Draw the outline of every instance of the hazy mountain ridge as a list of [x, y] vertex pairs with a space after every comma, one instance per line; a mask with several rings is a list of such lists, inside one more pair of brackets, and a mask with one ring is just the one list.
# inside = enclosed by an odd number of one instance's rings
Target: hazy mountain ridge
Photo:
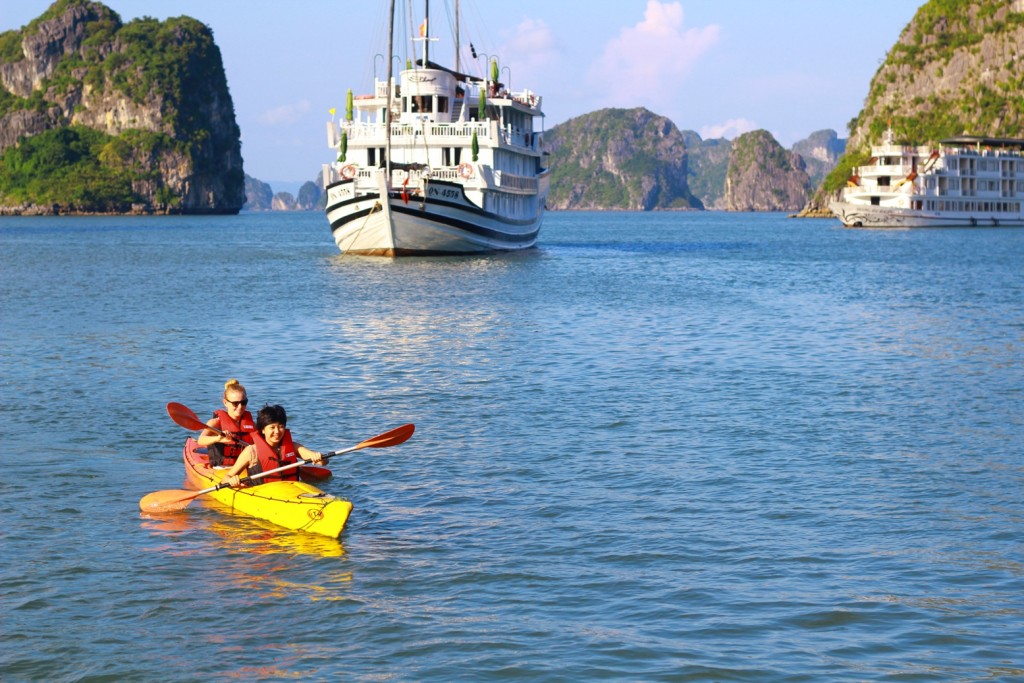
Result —
[[[545, 134], [545, 145], [551, 153], [552, 181], [547, 207], [557, 210], [620, 210], [711, 209], [741, 211], [792, 211], [803, 207], [813, 186], [810, 171], [820, 179], [829, 171], [846, 145], [833, 130], [821, 130], [795, 144], [814, 161], [808, 163], [799, 152], [784, 150], [768, 131], [749, 132], [733, 141], [722, 139], [703, 140], [694, 130], [680, 131], [669, 119], [640, 108], [598, 110], [555, 126]], [[667, 183], [663, 187], [651, 181]]]

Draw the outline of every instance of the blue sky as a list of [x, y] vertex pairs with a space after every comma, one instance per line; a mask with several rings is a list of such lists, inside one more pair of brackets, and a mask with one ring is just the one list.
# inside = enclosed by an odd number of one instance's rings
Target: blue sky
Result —
[[[758, 128], [768, 129], [786, 147], [817, 130], [830, 127], [846, 138], [846, 124], [860, 111], [874, 72], [924, 0], [861, 0], [857, 4], [832, 0], [518, 0], [514, 3], [462, 0], [465, 58], [470, 40], [480, 54], [498, 55], [503, 77], [515, 91], [527, 88], [543, 96], [546, 128], [597, 108], [644, 106], [705, 138], [727, 137]], [[243, 140], [245, 172], [284, 190], [287, 184], [311, 179], [331, 156], [325, 145], [325, 123], [333, 106], [343, 111], [346, 88], [369, 93], [375, 68], [383, 76], [385, 51], [386, 1], [329, 0], [106, 0], [125, 22], [137, 17], [193, 16], [211, 27], [221, 50]], [[432, 58], [451, 64], [453, 49], [446, 13], [455, 0], [434, 0], [431, 5]], [[0, 0], [0, 31], [22, 27], [50, 6], [46, 0]], [[416, 2], [410, 22], [417, 27], [422, 18], [422, 2]], [[410, 24], [408, 8], [401, 10], [403, 24]], [[477, 59], [478, 69], [463, 68], [480, 74], [485, 59]]]

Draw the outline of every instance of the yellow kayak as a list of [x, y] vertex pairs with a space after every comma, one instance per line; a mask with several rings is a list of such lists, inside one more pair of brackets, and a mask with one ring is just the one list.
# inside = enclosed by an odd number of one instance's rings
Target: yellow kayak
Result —
[[[268, 521], [289, 529], [301, 530], [334, 538], [340, 537], [352, 508], [351, 502], [325, 493], [316, 487], [301, 481], [276, 481], [257, 485], [213, 490], [208, 495], [233, 511]], [[199, 446], [193, 438], [188, 438], [185, 444], [183, 457], [188, 485], [197, 489], [204, 489], [218, 485], [227, 470], [210, 468], [205, 448]]]

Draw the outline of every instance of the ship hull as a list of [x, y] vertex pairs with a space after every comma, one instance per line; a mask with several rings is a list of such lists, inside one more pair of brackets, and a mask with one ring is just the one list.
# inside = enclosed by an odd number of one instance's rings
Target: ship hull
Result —
[[1002, 214], [997, 216], [990, 214], [962, 212], [931, 212], [901, 208], [866, 205], [847, 202], [833, 202], [828, 206], [845, 227], [880, 228], [954, 227], [1024, 227], [1024, 215], [1012, 215]]
[[381, 192], [356, 195], [351, 181], [343, 181], [327, 188], [329, 201], [326, 211], [335, 242], [343, 254], [378, 256], [459, 255], [528, 249], [535, 246], [542, 222], [542, 201], [537, 202], [538, 209], [533, 215], [522, 219], [511, 219], [481, 209], [472, 203], [458, 184], [441, 182], [430, 183], [425, 196], [391, 192], [383, 202]]

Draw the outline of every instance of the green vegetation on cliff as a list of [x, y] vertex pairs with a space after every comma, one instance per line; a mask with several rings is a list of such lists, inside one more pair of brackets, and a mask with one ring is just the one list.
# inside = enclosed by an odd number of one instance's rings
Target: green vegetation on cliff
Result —
[[[115, 137], [83, 126], [72, 126], [49, 130], [24, 140], [21, 145], [8, 148], [0, 157], [0, 195], [15, 203], [60, 204], [71, 208], [90, 211], [123, 212], [130, 210], [132, 204], [144, 202], [142, 194], [132, 188], [140, 183], [154, 183], [159, 176], [151, 161], [162, 151], [180, 148], [182, 144], [160, 134], [134, 130]], [[181, 201], [164, 190], [157, 197], [159, 203], [174, 207]]]
[[162, 22], [147, 16], [124, 25], [116, 12], [93, 0], [57, 0], [40, 16], [21, 29], [0, 34], [0, 63], [6, 66], [0, 88], [0, 121], [8, 131], [0, 136], [0, 204], [51, 205], [82, 211], [119, 211], [134, 203], [159, 209], [224, 212], [238, 211], [245, 198], [239, 136], [219, 50], [208, 27], [191, 17], [175, 17]]
[[872, 80], [862, 111], [849, 123], [850, 137], [847, 152], [823, 183], [813, 202], [819, 206], [844, 186], [853, 168], [870, 157], [869, 144], [877, 143], [890, 125], [901, 143], [914, 145], [937, 144], [939, 140], [962, 134], [986, 135], [997, 137], [1020, 137], [1024, 124], [1024, 54], [1019, 47], [1024, 43], [1024, 14], [1019, 3], [1002, 0], [928, 0], [905, 29]]
[[554, 127], [545, 135], [545, 145], [551, 153], [551, 187], [547, 202], [549, 209], [620, 209], [637, 210], [699, 208], [701, 204], [688, 189], [686, 174], [686, 146], [682, 134], [671, 121], [642, 108], [630, 109], [604, 109], [575, 118]]

